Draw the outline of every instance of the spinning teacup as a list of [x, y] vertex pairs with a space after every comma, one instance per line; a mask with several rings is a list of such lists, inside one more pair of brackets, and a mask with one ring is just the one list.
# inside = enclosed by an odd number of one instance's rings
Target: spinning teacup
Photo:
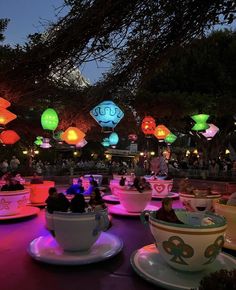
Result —
[[213, 214], [195, 213], [187, 212], [184, 210], [175, 210], [178, 217], [185, 224], [178, 224], [161, 221], [155, 218], [155, 212], [145, 211], [142, 213], [141, 218], [145, 224], [145, 215], [149, 214], [149, 223], [150, 229], [162, 258], [172, 267], [178, 270], [185, 271], [201, 271], [211, 266], [220, 252], [224, 242], [224, 235], [226, 228], [226, 222], [225, 218]]
[[102, 230], [104, 230], [108, 227], [109, 221], [107, 214], [104, 210], [99, 212], [81, 213], [56, 212], [53, 213], [53, 223], [51, 225], [55, 233], [55, 238], [59, 245], [66, 251], [84, 251], [89, 250], [99, 237]]
[[23, 190], [9, 191], [0, 191], [0, 216], [4, 216], [13, 215], [19, 214], [22, 208], [25, 207], [29, 199], [29, 190], [27, 189]]
[[45, 203], [45, 201], [47, 198], [49, 194], [49, 188], [55, 186], [55, 182], [53, 181], [43, 181], [43, 183], [41, 184], [28, 184], [27, 187], [29, 187], [30, 191], [30, 202], [33, 203], [37, 204], [41, 203]]
[[158, 177], [157, 179], [147, 178], [148, 182], [151, 184], [152, 190], [152, 196], [155, 197], [162, 197], [167, 196], [170, 192], [173, 186], [173, 179], [171, 180], [159, 179]]
[[121, 205], [129, 212], [142, 212], [148, 204], [150, 202], [152, 195], [151, 190], [146, 190], [142, 192], [137, 191], [136, 189], [131, 189], [127, 186], [123, 186], [116, 189], [117, 194], [119, 198]]

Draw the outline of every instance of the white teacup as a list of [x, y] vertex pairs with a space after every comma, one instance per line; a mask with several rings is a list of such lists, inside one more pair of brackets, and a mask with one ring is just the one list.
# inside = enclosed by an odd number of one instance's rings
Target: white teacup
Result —
[[221, 204], [218, 202], [216, 202], [215, 205], [215, 209], [216, 213], [225, 217], [227, 221], [227, 225], [226, 236], [226, 241], [228, 247], [229, 245], [229, 248], [231, 244], [235, 249], [236, 245], [236, 228], [235, 230], [236, 222], [236, 206]]
[[55, 233], [55, 238], [59, 245], [66, 251], [84, 251], [89, 250], [99, 237], [102, 230], [105, 230], [108, 226], [109, 220], [107, 214], [103, 211], [99, 212], [81, 213], [57, 212], [53, 212], [53, 221], [50, 225], [53, 229]]
[[180, 196], [180, 200], [185, 208], [186, 208], [186, 210], [194, 212], [197, 211], [203, 211], [201, 212], [208, 211], [214, 211], [214, 207], [216, 202], [222, 196], [219, 194], [214, 194], [203, 196], [196, 196], [191, 194], [181, 193], [180, 192], [179, 198]]
[[7, 191], [0, 191], [0, 216], [4, 216], [13, 215], [19, 214], [22, 208], [27, 205], [27, 203], [29, 199], [29, 190], [27, 189], [23, 189], [25, 190]]
[[155, 197], [162, 197], [167, 196], [170, 192], [173, 186], [173, 179], [171, 180], [158, 179], [154, 179], [150, 178], [151, 179], [147, 179], [150, 184], [151, 184], [152, 188], [152, 196]]
[[[224, 235], [226, 228], [226, 221], [223, 217], [209, 213], [209, 214], [188, 212], [184, 210], [175, 210], [178, 217], [185, 224], [178, 224], [162, 221], [155, 218], [155, 212], [144, 211], [141, 216], [142, 220], [145, 221], [145, 215], [149, 213], [149, 224], [151, 232], [155, 240], [158, 250], [165, 261], [172, 267], [178, 270], [185, 271], [200, 271], [209, 267], [215, 260], [218, 254], [219, 254], [224, 243]], [[203, 225], [206, 219], [207, 219], [212, 221], [210, 225]]]
[[121, 205], [129, 212], [142, 212], [148, 204], [150, 202], [152, 195], [151, 190], [146, 190], [142, 192], [140, 192], [135, 189], [131, 189], [126, 186], [118, 187], [120, 188], [116, 188], [116, 191], [118, 195]]

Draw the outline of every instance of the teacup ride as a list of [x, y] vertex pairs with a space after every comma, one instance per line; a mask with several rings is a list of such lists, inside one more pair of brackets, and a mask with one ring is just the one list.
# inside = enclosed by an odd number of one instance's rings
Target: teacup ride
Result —
[[149, 281], [164, 288], [173, 289], [198, 289], [199, 284], [203, 277], [217, 271], [224, 269], [230, 270], [235, 269], [236, 263], [236, 259], [228, 255], [221, 253], [221, 249], [224, 243], [224, 236], [227, 226], [225, 218], [211, 213], [188, 212], [182, 209], [175, 210], [178, 217], [184, 224], [178, 224], [162, 221], [155, 218], [157, 212], [144, 211], [141, 217], [142, 221], [146, 223], [147, 215], [150, 230], [154, 238], [155, 244], [144, 246], [133, 253], [130, 260], [133, 268], [140, 276]]
[[221, 196], [219, 193], [209, 194], [207, 190], [195, 190], [194, 189], [193, 194], [185, 193], [180, 193], [179, 198], [180, 196], [180, 200], [185, 208], [189, 211], [193, 212], [202, 211], [202, 212], [207, 211], [214, 211], [214, 207], [216, 202], [218, 201]]
[[134, 188], [130, 188], [129, 186], [119, 186], [119, 189], [117, 186], [116, 191], [116, 193], [118, 196], [120, 202], [121, 203], [117, 205], [113, 205], [109, 206], [109, 213], [112, 214], [116, 215], [133, 216], [139, 216], [141, 212], [145, 209], [153, 210], [157, 210], [157, 207], [150, 205], [149, 203], [151, 200], [152, 194], [151, 190], [145, 190], [141, 192], [140, 192]]
[[227, 221], [227, 225], [226, 234], [225, 238], [224, 247], [227, 248], [234, 250], [236, 250], [236, 206], [224, 204], [219, 203], [221, 202], [216, 202], [215, 205], [215, 212], [220, 215], [225, 217]]
[[56, 212], [52, 214], [46, 213], [46, 222], [49, 230], [54, 233], [54, 238], [50, 233], [46, 236], [41, 236], [32, 241], [29, 246], [28, 252], [33, 258], [39, 261], [51, 264], [66, 265], [81, 265], [93, 263], [108, 259], [119, 253], [123, 247], [123, 243], [119, 238], [112, 234], [103, 232], [109, 225], [109, 221], [107, 211], [103, 210], [103, 211], [84, 213]]
[[154, 178], [153, 176], [144, 176], [145, 179], [151, 184], [152, 190], [152, 198], [157, 199], [162, 199], [166, 197], [177, 198], [179, 195], [180, 194], [176, 193], [171, 192], [173, 185], [173, 179], [169, 180], [164, 179], [165, 177], [158, 176]]
[[51, 187], [55, 187], [55, 182], [53, 181], [43, 181], [43, 183], [35, 184], [26, 183], [26, 187], [30, 189], [30, 193], [29, 200], [30, 204], [34, 206], [45, 206], [46, 204], [45, 202], [47, 198], [49, 195], [49, 188]]
[[35, 215], [39, 213], [39, 209], [35, 207], [26, 206], [29, 200], [29, 197], [30, 193], [28, 189], [23, 189], [25, 190], [7, 191], [0, 191], [0, 220], [16, 219], [19, 218]]

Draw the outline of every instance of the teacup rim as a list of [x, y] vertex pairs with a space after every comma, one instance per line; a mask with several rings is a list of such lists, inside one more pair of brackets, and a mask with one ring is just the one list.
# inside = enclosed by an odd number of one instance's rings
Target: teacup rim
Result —
[[[203, 214], [207, 216], [205, 217], [213, 217], [219, 219], [219, 221], [217, 224], [203, 225], [195, 225], [181, 224], [163, 221], [155, 218], [155, 217], [151, 216], [157, 211], [150, 211], [150, 217], [153, 221], [164, 225], [171, 226], [179, 228], [194, 229], [202, 229], [219, 228], [224, 226], [227, 225], [227, 222], [225, 217], [218, 215], [212, 213], [207, 211]], [[193, 213], [193, 212], [189, 212], [183, 209], [174, 209], [176, 213], [176, 211], [181, 211], [186, 213], [189, 214]], [[200, 215], [201, 213], [194, 212], [194, 215], [195, 214]]]

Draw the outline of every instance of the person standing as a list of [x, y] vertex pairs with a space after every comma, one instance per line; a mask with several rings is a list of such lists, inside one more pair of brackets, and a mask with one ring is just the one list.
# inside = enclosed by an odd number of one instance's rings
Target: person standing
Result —
[[10, 162], [10, 165], [11, 171], [15, 172], [13, 171], [17, 171], [18, 168], [20, 164], [19, 158], [18, 160], [16, 157], [17, 156], [13, 156]]

